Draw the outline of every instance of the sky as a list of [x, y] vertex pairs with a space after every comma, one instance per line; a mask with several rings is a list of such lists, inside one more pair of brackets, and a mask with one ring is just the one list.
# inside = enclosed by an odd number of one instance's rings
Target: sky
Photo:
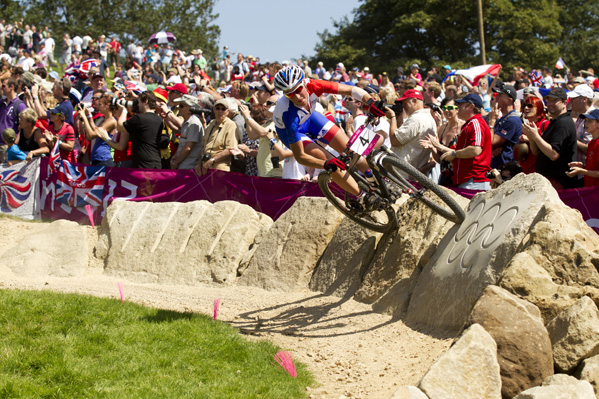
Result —
[[352, 21], [353, 17], [352, 9], [359, 7], [360, 0], [345, 0], [330, 2], [319, 0], [284, 1], [276, 0], [250, 0], [246, 1], [234, 0], [217, 0], [213, 10], [219, 17], [213, 22], [221, 28], [219, 48], [222, 54], [223, 45], [227, 45], [230, 53], [234, 55], [238, 52], [260, 58], [261, 62], [268, 62], [296, 59], [302, 55], [311, 56], [315, 54], [314, 48], [318, 41], [317, 33], [326, 30], [335, 31], [332, 22], [346, 16]]

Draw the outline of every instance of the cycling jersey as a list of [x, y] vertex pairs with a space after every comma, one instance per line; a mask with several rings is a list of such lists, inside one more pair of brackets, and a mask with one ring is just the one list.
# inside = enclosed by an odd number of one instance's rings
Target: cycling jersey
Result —
[[291, 144], [301, 141], [311, 141], [312, 138], [317, 139], [326, 139], [326, 134], [336, 125], [319, 113], [315, 112], [315, 108], [319, 98], [324, 93], [338, 93], [338, 83], [321, 80], [313, 80], [306, 78], [304, 81], [309, 94], [310, 111], [298, 107], [286, 97], [282, 96], [276, 103], [273, 117], [277, 134], [283, 143], [290, 148]]

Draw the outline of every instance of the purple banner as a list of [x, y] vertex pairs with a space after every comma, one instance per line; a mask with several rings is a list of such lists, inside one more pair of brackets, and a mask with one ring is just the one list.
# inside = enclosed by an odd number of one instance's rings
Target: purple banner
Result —
[[[316, 183], [274, 178], [250, 177], [239, 173], [211, 170], [204, 176], [197, 176], [193, 170], [162, 170], [115, 168], [106, 168], [106, 172], [101, 207], [93, 202], [93, 216], [96, 224], [100, 223], [106, 207], [115, 199], [125, 199], [131, 201], [174, 202], [188, 202], [198, 200], [206, 200], [212, 203], [225, 200], [232, 200], [248, 205], [257, 211], [266, 214], [275, 220], [294, 204], [296, 199], [303, 196], [322, 197], [322, 193]], [[78, 207], [71, 207], [56, 200], [57, 173], [51, 173], [48, 167], [48, 158], [42, 158], [40, 173], [41, 213], [43, 218], [72, 220], [84, 224], [91, 223], [83, 203]], [[585, 221], [599, 234], [599, 209], [596, 205], [599, 201], [599, 187], [582, 188], [558, 191], [559, 196], [565, 204], [580, 211]], [[467, 198], [472, 198], [478, 191], [471, 190], [453, 189], [459, 194]]]

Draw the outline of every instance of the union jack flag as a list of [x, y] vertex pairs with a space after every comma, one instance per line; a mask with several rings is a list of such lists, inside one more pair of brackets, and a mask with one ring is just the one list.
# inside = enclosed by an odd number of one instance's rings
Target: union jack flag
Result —
[[50, 153], [48, 167], [48, 175], [55, 173], [59, 168], [60, 167], [61, 159], [59, 149], [60, 140], [58, 140]]
[[64, 73], [63, 78], [69, 78], [69, 79], [73, 85], [75, 85], [80, 75], [79, 68], [78, 66], [72, 66], [68, 68], [67, 68]]
[[533, 69], [529, 75], [533, 84], [537, 87], [541, 86], [544, 84], [544, 80], [542, 75], [540, 71], [536, 70]]
[[72, 207], [84, 207], [87, 203], [95, 207], [102, 205], [102, 196], [105, 180], [106, 166], [75, 166], [63, 160], [58, 171], [56, 187], [56, 201]]
[[0, 172], [0, 210], [3, 212], [8, 213], [17, 208], [23, 205], [31, 193], [32, 186], [30, 181], [25, 177], [20, 174], [18, 170], [8, 170]]
[[101, 62], [99, 60], [95, 59], [87, 59], [80, 64], [79, 69], [81, 75], [85, 75], [85, 76], [89, 75], [91, 69], [94, 68], [99, 68]]

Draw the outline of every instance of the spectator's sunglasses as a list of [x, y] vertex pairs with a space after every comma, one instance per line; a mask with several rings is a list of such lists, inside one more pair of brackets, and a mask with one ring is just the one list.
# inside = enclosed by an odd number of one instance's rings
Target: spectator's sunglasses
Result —
[[276, 102], [272, 101], [267, 101], [266, 104], [268, 106], [274, 105]]
[[456, 105], [446, 105], [441, 107], [441, 109], [444, 111], [450, 111], [458, 109], [458, 106]]

